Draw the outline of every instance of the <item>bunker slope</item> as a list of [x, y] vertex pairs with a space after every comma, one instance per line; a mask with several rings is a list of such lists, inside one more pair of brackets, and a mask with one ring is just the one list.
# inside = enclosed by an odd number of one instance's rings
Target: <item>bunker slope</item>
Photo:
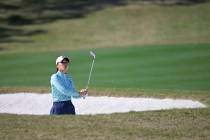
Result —
[[[151, 98], [143, 98], [117, 97], [97, 96], [99, 97], [89, 96], [84, 99], [71, 99], [74, 105], [76, 110], [76, 114], [82, 114], [80, 115], [91, 114], [107, 114], [124, 112], [137, 111], [147, 111], [167, 109], [182, 108], [202, 108], [207, 106], [197, 101], [188, 100], [180, 99], [171, 99], [167, 98], [163, 99]], [[0, 113], [23, 114], [44, 115], [48, 115], [50, 111], [52, 104], [52, 99], [51, 94], [24, 93], [13, 93], [11, 94], [0, 94]]]

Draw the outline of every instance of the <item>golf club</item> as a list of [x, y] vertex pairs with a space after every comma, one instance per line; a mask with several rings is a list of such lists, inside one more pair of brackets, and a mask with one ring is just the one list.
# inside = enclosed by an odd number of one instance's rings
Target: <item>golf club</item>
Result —
[[[93, 59], [90, 70], [87, 83], [86, 88], [87, 90], [90, 82], [90, 81], [92, 73], [92, 71], [93, 69], [96, 56], [96, 53], [92, 51], [89, 52], [90, 54], [93, 58]], [[85, 98], [85, 97], [84, 96], [84, 98]]]

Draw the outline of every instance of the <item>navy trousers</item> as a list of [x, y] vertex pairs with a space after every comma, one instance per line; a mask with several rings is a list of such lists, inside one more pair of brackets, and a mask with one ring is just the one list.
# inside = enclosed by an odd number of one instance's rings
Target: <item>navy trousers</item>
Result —
[[53, 105], [50, 111], [50, 114], [53, 115], [64, 115], [66, 114], [75, 115], [75, 108], [71, 101], [71, 100], [67, 101], [63, 101], [57, 102], [53, 102]]

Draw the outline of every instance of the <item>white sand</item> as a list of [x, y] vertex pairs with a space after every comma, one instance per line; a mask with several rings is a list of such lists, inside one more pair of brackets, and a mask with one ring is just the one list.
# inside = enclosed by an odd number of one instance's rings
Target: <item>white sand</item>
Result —
[[[143, 98], [139, 98], [117, 97], [107, 97], [105, 96], [97, 97], [90, 96], [85, 99], [73, 99], [73, 103], [76, 109], [76, 113], [79, 114], [107, 114], [119, 112], [142, 111], [160, 110], [164, 109], [183, 108], [201, 108], [206, 107], [205, 105], [197, 101], [178, 99], [167, 99]], [[52, 99], [51, 94], [47, 94], [25, 93], [17, 93], [15, 94], [0, 94], [0, 113], [24, 114], [45, 115], [49, 114], [50, 109], [52, 105]]]

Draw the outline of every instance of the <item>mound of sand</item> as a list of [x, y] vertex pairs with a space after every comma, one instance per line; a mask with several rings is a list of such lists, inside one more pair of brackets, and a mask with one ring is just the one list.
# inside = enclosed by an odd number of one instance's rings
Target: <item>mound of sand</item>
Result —
[[[105, 96], [97, 97], [90, 96], [85, 99], [72, 99], [72, 101], [75, 107], [77, 115], [78, 114], [109, 114], [119, 112], [142, 111], [160, 110], [164, 109], [183, 108], [201, 108], [206, 107], [205, 105], [197, 101], [178, 99], [167, 99], [143, 98], [139, 98], [117, 97], [109, 97]], [[25, 93], [17, 93], [15, 94], [0, 94], [0, 113], [24, 114], [45, 115], [49, 114], [50, 109], [52, 105], [52, 99], [51, 94], [47, 94]]]

